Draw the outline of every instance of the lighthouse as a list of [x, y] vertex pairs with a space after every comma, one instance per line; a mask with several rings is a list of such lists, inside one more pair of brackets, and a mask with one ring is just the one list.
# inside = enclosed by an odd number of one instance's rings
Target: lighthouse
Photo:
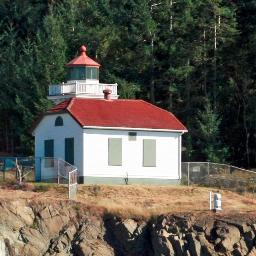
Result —
[[134, 183], [141, 184], [170, 184], [179, 183], [181, 178], [181, 138], [183, 133], [187, 132], [186, 127], [171, 113], [142, 100], [130, 99], [118, 99], [117, 84], [103, 84], [99, 82], [99, 74], [100, 64], [88, 57], [85, 46], [81, 46], [79, 55], [66, 64], [68, 71], [68, 78], [66, 83], [49, 86], [49, 98], [57, 104], [46, 111], [37, 121], [33, 131], [35, 138], [35, 158], [41, 160], [36, 163], [36, 180], [43, 180], [58, 179], [60, 170], [68, 180], [71, 168], [77, 171], [79, 182], [89, 184], [130, 184]]
[[117, 84], [108, 84], [99, 82], [99, 74], [100, 64], [95, 61], [87, 56], [87, 48], [83, 44], [80, 48], [80, 54], [72, 60], [66, 64], [68, 71], [68, 79], [66, 83], [57, 84], [53, 84], [49, 86], [49, 94], [48, 99], [52, 100], [56, 104], [57, 104], [67, 99], [75, 97], [79, 98], [83, 98], [104, 99], [104, 92], [111, 92], [111, 99], [118, 99], [117, 88]]

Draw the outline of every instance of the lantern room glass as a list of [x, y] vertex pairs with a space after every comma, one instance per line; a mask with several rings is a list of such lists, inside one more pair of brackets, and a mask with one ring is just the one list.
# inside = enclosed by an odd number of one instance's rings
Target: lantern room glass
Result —
[[69, 80], [87, 80], [85, 79], [98, 80], [99, 78], [99, 69], [94, 67], [70, 67], [69, 70]]

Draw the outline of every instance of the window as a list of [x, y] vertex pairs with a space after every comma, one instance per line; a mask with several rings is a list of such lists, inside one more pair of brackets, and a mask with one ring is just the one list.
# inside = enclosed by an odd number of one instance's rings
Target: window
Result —
[[150, 139], [144, 139], [143, 142], [143, 166], [146, 167], [155, 167], [156, 165], [156, 140]]
[[87, 67], [86, 70], [86, 78], [88, 79], [92, 79], [96, 80], [99, 79], [99, 72], [98, 68]]
[[63, 126], [63, 118], [60, 116], [58, 116], [55, 120], [55, 126]]
[[91, 79], [98, 80], [99, 78], [99, 69], [94, 67], [70, 67], [69, 70], [69, 80], [80, 80]]
[[136, 141], [137, 136], [137, 132], [129, 132], [128, 135], [128, 140], [131, 141]]
[[54, 165], [54, 158], [53, 160], [54, 154], [54, 140], [50, 139], [52, 140], [45, 140], [44, 143], [44, 155], [46, 159], [45, 160], [45, 166], [46, 168], [53, 167]]
[[72, 67], [74, 68], [70, 68], [69, 71], [69, 80], [85, 80], [86, 78], [86, 68], [84, 67]]
[[113, 166], [121, 166], [122, 164], [122, 139], [120, 138], [109, 138], [108, 141], [108, 165]]
[[73, 165], [74, 163], [74, 138], [65, 138], [65, 161]]

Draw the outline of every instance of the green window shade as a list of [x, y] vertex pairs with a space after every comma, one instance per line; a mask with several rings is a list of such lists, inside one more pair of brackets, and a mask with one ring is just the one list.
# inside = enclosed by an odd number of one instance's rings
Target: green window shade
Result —
[[156, 165], [156, 140], [150, 139], [144, 139], [143, 142], [143, 166], [146, 167], [155, 167]]
[[45, 140], [44, 143], [44, 156], [47, 157], [54, 157], [54, 140]]
[[65, 138], [65, 161], [73, 165], [74, 163], [74, 138]]
[[122, 139], [120, 138], [109, 138], [108, 143], [108, 164], [112, 166], [121, 166], [122, 164]]
[[54, 156], [54, 140], [45, 140], [44, 143], [44, 156], [46, 157], [45, 162], [45, 168], [53, 167], [54, 165], [54, 160], [52, 159]]

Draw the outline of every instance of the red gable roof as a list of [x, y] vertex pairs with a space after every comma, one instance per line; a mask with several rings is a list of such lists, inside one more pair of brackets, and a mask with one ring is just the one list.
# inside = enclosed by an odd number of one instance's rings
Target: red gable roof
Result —
[[67, 99], [69, 100], [66, 100], [54, 106], [49, 110], [48, 111], [48, 112], [55, 113], [55, 112], [58, 113], [62, 111], [62, 112], [65, 111], [69, 104], [71, 100], [72, 99]]
[[80, 51], [81, 52], [79, 56], [75, 58], [65, 65], [70, 67], [75, 66], [87, 66], [100, 67], [100, 64], [99, 64], [90, 58], [86, 55], [86, 48], [83, 44], [83, 46], [81, 46]]
[[105, 127], [127, 128], [156, 129], [187, 131], [186, 127], [171, 113], [155, 106], [142, 100], [114, 100], [94, 99], [76, 98], [72, 98], [61, 103], [55, 106], [48, 111], [48, 113], [57, 113], [65, 111], [71, 114], [76, 121], [82, 126]]

